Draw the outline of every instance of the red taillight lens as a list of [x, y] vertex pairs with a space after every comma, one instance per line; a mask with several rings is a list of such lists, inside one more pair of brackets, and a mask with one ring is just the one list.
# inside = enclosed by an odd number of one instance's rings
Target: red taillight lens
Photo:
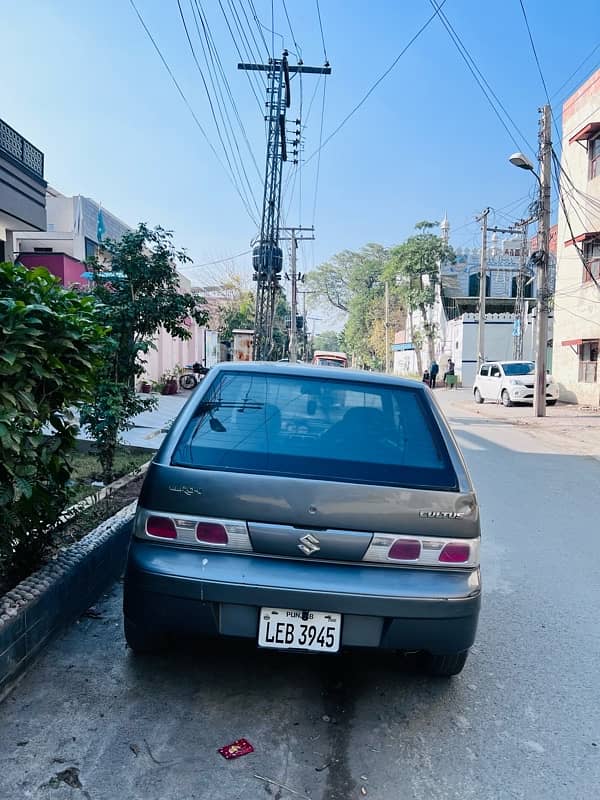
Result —
[[177, 533], [175, 525], [172, 519], [164, 517], [152, 516], [148, 518], [146, 525], [146, 530], [149, 535], [167, 539], [173, 539], [177, 538]]
[[196, 539], [201, 542], [212, 544], [228, 544], [228, 537], [226, 529], [221, 524], [199, 522], [196, 527]]
[[470, 555], [470, 544], [447, 543], [444, 547], [439, 557], [439, 561], [445, 563], [464, 563], [469, 561]]
[[395, 541], [388, 551], [388, 558], [399, 560], [415, 560], [419, 559], [421, 552], [421, 544], [418, 540], [400, 539]]

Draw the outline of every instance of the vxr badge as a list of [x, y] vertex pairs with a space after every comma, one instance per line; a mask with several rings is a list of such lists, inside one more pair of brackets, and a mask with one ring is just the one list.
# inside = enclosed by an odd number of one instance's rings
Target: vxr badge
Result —
[[298, 547], [304, 554], [309, 556], [317, 552], [321, 549], [320, 547], [320, 543], [316, 536], [311, 534], [307, 534], [300, 538], [299, 541]]

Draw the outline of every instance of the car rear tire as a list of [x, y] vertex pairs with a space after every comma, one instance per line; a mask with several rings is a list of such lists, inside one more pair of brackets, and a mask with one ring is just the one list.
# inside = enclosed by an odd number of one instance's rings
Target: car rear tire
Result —
[[447, 655], [424, 653], [424, 667], [427, 674], [437, 677], [449, 677], [457, 675], [461, 672], [465, 664], [469, 651], [469, 649], [458, 653]]
[[480, 392], [478, 388], [474, 388], [474, 399], [477, 404], [483, 404], [484, 400], [484, 399]]
[[124, 620], [124, 632], [127, 645], [135, 654], [141, 654], [158, 652], [164, 648], [166, 644], [166, 637], [162, 634], [156, 632], [145, 627], [137, 625], [125, 617]]
[[501, 399], [504, 406], [505, 407], [512, 407], [513, 403], [507, 390], [506, 389], [502, 391]]
[[553, 400], [547, 400], [546, 405], [548, 406], [552, 406], [556, 405], [557, 401], [556, 399], [551, 399]]

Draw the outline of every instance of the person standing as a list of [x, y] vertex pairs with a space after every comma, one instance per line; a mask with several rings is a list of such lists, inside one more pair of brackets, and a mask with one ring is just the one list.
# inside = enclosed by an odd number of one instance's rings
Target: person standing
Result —
[[[444, 375], [444, 383], [446, 386], [446, 388], [454, 386], [455, 366], [453, 360], [449, 357], [447, 365], [447, 369]], [[452, 376], [450, 380], [448, 380], [449, 376]]]
[[437, 362], [434, 357], [431, 363], [429, 371], [430, 375], [430, 388], [435, 390], [436, 384], [437, 376], [439, 372], [439, 366]]

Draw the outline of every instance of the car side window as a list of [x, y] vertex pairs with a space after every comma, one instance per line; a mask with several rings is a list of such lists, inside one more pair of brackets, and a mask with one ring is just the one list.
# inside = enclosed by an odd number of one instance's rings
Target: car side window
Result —
[[483, 377], [487, 377], [489, 374], [489, 366], [487, 365], [482, 365], [480, 371], [480, 376]]
[[500, 369], [498, 365], [492, 365], [490, 373], [490, 376], [493, 377], [497, 378], [501, 377], [501, 373]]

